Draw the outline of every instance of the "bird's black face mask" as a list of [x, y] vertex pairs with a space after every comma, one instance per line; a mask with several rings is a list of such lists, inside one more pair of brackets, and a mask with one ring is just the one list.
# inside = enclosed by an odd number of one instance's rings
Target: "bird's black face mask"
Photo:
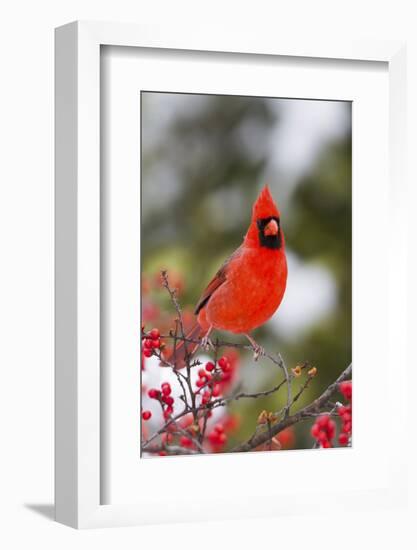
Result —
[[272, 249], [280, 249], [282, 245], [282, 240], [280, 224], [280, 219], [277, 217], [269, 217], [265, 218], [257, 219], [258, 234], [260, 245], [267, 248]]

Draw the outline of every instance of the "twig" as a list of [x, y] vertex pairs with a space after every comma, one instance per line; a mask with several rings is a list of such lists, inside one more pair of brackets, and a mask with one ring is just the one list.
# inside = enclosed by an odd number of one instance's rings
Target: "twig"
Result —
[[291, 402], [291, 406], [295, 403], [308, 387], [312, 380], [313, 380], [314, 376], [308, 376], [308, 377], [297, 393], [293, 398]]
[[207, 405], [207, 408], [215, 408], [219, 406], [223, 406], [230, 402], [235, 401], [242, 399], [253, 399], [261, 397], [265, 397], [274, 393], [278, 391], [285, 383], [287, 379], [284, 379], [271, 389], [254, 393], [249, 393], [241, 392], [226, 398], [222, 397], [216, 399]]
[[181, 307], [180, 306], [177, 298], [175, 289], [171, 289], [169, 285], [167, 270], [161, 271], [162, 280], [162, 284], [169, 294], [172, 302], [177, 313], [179, 324], [180, 322], [181, 334], [182, 338], [186, 341], [185, 336], [184, 327], [183, 327]]
[[[181, 307], [178, 301], [176, 293], [176, 289], [171, 289], [169, 285], [168, 275], [166, 270], [162, 270], [161, 273], [162, 280], [162, 284], [169, 294], [172, 303], [176, 311], [177, 315], [177, 323], [179, 323], [181, 335], [181, 339], [184, 343], [185, 352], [185, 356], [187, 367], [189, 367], [189, 356], [187, 347], [187, 343], [188, 339], [186, 337], [183, 323]], [[179, 339], [177, 333], [177, 328], [176, 333], [174, 337], [174, 358], [175, 356], [176, 340]]]
[[164, 425], [145, 441], [143, 442], [142, 443], [142, 450], [145, 450], [149, 445], [157, 436], [162, 434], [162, 433], [166, 432], [168, 427], [184, 416], [190, 412], [186, 409], [185, 408], [182, 412], [173, 417], [166, 421]]
[[[181, 308], [178, 301], [175, 290], [170, 288], [167, 271], [163, 270], [161, 273], [163, 285], [169, 294], [173, 305], [177, 313], [181, 334], [181, 339], [183, 340], [185, 353], [185, 360], [187, 376], [185, 377], [185, 381], [188, 387], [191, 401], [191, 406], [187, 405], [191, 410], [195, 421], [197, 421], [198, 412], [196, 406], [195, 395], [193, 391], [191, 380], [191, 374], [190, 355], [187, 346], [187, 339], [185, 335]], [[174, 341], [174, 359], [176, 355], [176, 341], [178, 337], [176, 328], [176, 335]]]

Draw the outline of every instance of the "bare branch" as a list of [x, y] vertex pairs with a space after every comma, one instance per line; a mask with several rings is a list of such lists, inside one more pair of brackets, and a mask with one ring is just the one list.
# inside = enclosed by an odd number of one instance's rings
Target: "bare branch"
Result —
[[350, 364], [334, 382], [316, 399], [309, 405], [305, 407], [293, 415], [285, 417], [271, 427], [270, 431], [256, 434], [250, 438], [247, 442], [237, 446], [233, 450], [233, 452], [247, 452], [267, 442], [272, 437], [276, 435], [284, 429], [299, 422], [305, 418], [309, 417], [313, 413], [319, 413], [321, 410], [328, 402], [332, 396], [338, 389], [338, 387], [341, 382], [350, 378], [352, 373], [352, 365]]

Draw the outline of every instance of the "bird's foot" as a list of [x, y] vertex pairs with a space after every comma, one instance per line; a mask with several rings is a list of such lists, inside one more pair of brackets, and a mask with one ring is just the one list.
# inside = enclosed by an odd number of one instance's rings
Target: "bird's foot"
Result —
[[258, 359], [266, 354], [265, 349], [256, 342], [249, 334], [245, 334], [245, 335], [248, 339], [254, 351], [254, 355], [253, 357], [254, 361], [257, 361]]
[[265, 349], [261, 346], [257, 344], [253, 346], [254, 352], [253, 358], [255, 362], [256, 361], [261, 357], [265, 355]]
[[212, 328], [210, 326], [210, 328], [206, 334], [201, 340], [201, 342], [200, 344], [203, 349], [207, 351], [211, 350], [210, 349], [214, 350], [215, 348], [214, 344], [213, 343], [210, 339], [209, 336], [211, 332]]

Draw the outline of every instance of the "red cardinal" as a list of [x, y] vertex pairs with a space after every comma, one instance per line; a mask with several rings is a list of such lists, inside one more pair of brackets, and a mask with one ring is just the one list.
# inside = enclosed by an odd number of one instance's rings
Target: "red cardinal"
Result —
[[[200, 339], [203, 347], [210, 345], [209, 335], [214, 328], [238, 334], [244, 334], [249, 340], [254, 349], [256, 359], [263, 353], [263, 349], [256, 343], [249, 333], [266, 322], [274, 313], [280, 305], [286, 288], [287, 272], [284, 237], [280, 222], [280, 214], [267, 185], [266, 185], [253, 206], [251, 223], [241, 245], [223, 264], [206, 288], [196, 306], [197, 323], [187, 335], [189, 339]], [[173, 352], [171, 358], [179, 369], [183, 367], [186, 350], [182, 341]], [[187, 344], [187, 353], [192, 354], [199, 345]]]

